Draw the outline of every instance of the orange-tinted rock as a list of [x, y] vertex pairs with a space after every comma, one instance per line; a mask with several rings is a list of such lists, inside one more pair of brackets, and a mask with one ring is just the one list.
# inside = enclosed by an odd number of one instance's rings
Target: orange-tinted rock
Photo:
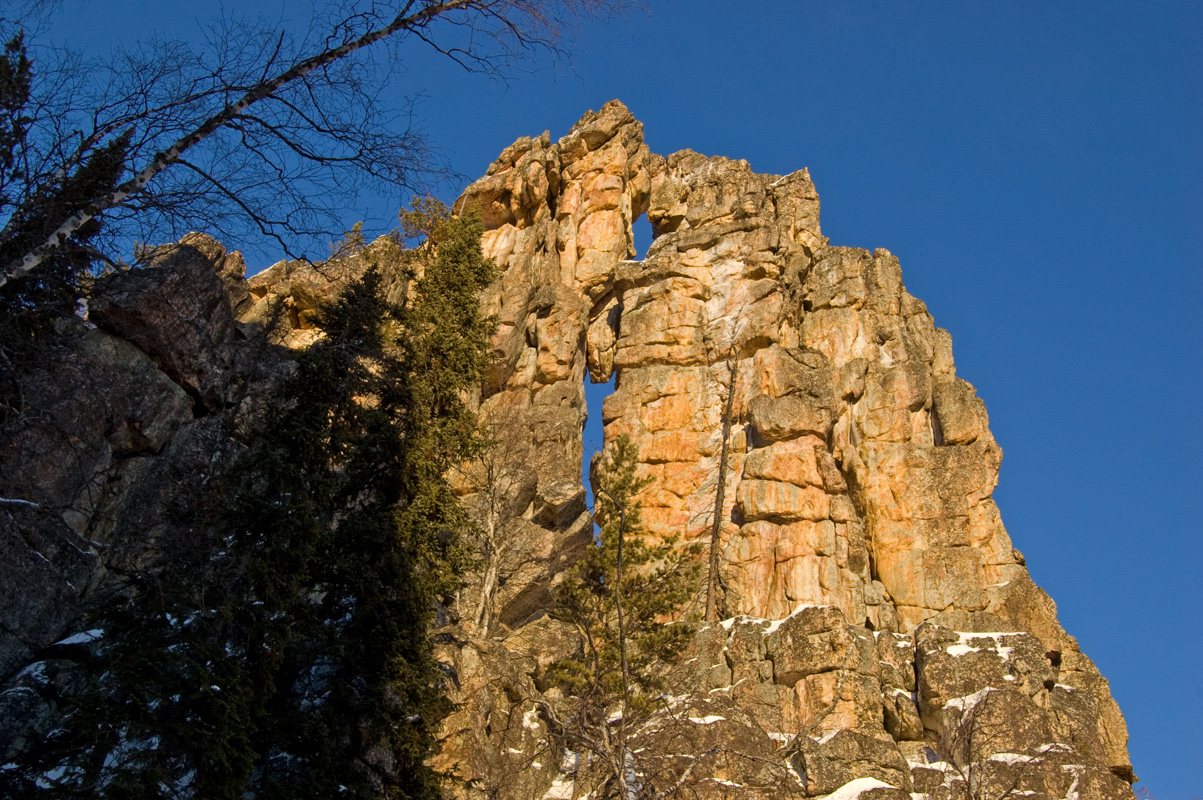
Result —
[[[773, 737], [806, 733], [790, 752], [810, 775], [809, 793], [831, 792], [853, 778], [893, 781], [886, 793], [945, 781], [938, 765], [926, 764], [924, 746], [960, 746], [940, 740], [939, 711], [915, 705], [915, 630], [926, 621], [970, 620], [986, 615], [1007, 631], [1025, 631], [1025, 649], [1080, 655], [1009, 540], [992, 497], [1002, 453], [990, 434], [984, 405], [969, 384], [956, 377], [950, 337], [903, 285], [900, 264], [890, 252], [831, 246], [819, 229], [819, 198], [805, 169], [784, 177], [756, 174], [742, 161], [683, 151], [661, 158], [642, 144], [642, 127], [619, 102], [584, 117], [563, 139], [519, 139], [458, 202], [457, 209], [479, 204], [491, 229], [483, 240], [503, 275], [483, 299], [501, 320], [483, 408], [514, 407], [513, 397], [554, 397], [554, 415], [554, 421], [528, 423], [540, 454], [536, 483], [573, 480], [584, 413], [580, 381], [617, 379], [601, 411], [607, 442], [625, 433], [638, 445], [649, 486], [641, 496], [644, 521], [658, 535], [708, 543], [719, 480], [726, 489], [718, 523], [723, 612], [790, 622], [733, 624], [700, 632], [696, 692], [721, 692], [728, 702], [747, 708]], [[1127, 769], [1123, 723], [1103, 681], [1083, 665], [1073, 696], [1026, 694], [1019, 726], [1030, 710], [1037, 729], [1082, 742], [1075, 752], [1099, 774]], [[780, 643], [780, 633], [823, 617], [815, 635], [830, 651]], [[643, 261], [634, 261], [630, 223], [646, 212], [656, 236]], [[999, 682], [970, 672], [963, 689], [982, 690]], [[1062, 791], [1051, 768], [1039, 773], [1040, 791]], [[720, 465], [726, 409], [730, 408], [727, 461]], [[906, 656], [879, 657], [884, 646], [898, 646]], [[941, 680], [933, 659], [928, 683]], [[840, 729], [856, 735], [824, 739]]]

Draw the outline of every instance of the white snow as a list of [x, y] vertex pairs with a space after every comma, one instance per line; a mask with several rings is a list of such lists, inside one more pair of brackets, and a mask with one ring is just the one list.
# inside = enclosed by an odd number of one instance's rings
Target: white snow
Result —
[[770, 622], [768, 627], [763, 631], [763, 635], [767, 636], [780, 628], [782, 624], [806, 609], [819, 607], [814, 604], [804, 603], [794, 608], [788, 616], [780, 620], [775, 620]]
[[73, 768], [59, 765], [44, 772], [35, 779], [35, 785], [42, 789], [50, 789], [58, 787], [63, 780], [69, 775], [78, 775], [83, 771], [79, 768]]
[[806, 785], [806, 783], [793, 764], [791, 759], [786, 758], [784, 761], [786, 767], [798, 785], [804, 789]]
[[90, 551], [84, 550], [76, 545], [72, 541], [68, 540], [67, 543], [74, 549], [81, 554], [87, 556], [91, 556], [92, 554]]
[[743, 623], [748, 622], [768, 622], [768, 620], [744, 615], [740, 615], [732, 618], [725, 619], [719, 622], [720, 626], [726, 631], [731, 631], [737, 622]]
[[704, 717], [689, 717], [688, 720], [693, 723], [707, 725], [721, 721], [725, 721], [726, 717], [715, 715], [708, 715]]
[[691, 700], [692, 698], [687, 695], [682, 695], [678, 696], [665, 693], [660, 695], [658, 699], [662, 701], [668, 709], [672, 709], [680, 705], [684, 702]]
[[853, 800], [862, 796], [862, 794], [872, 789], [883, 788], [898, 788], [874, 778], [868, 777], [856, 779], [845, 784], [834, 792], [827, 796], [826, 800]]
[[990, 756], [988, 760], [1012, 765], [1025, 765], [1042, 761], [1040, 757], [1017, 753], [1001, 752]]
[[522, 723], [524, 728], [535, 732], [539, 732], [540, 728], [537, 708], [533, 707], [524, 712]]
[[543, 796], [543, 800], [571, 800], [574, 789], [574, 781], [570, 779], [561, 779], [558, 775], [547, 791]]
[[960, 711], [964, 714], [970, 711], [983, 699], [991, 692], [996, 691], [993, 687], [987, 687], [973, 694], [948, 700], [944, 705], [944, 707]]
[[0, 697], [2, 697], [24, 693], [28, 693], [36, 696], [36, 692], [32, 688], [21, 686], [17, 687], [12, 687], [1, 692], [0, 693]]
[[46, 661], [38, 661], [30, 664], [21, 670], [13, 680], [17, 680], [28, 677], [32, 680], [42, 684], [46, 683], [48, 679], [45, 673]]
[[827, 743], [837, 734], [842, 730], [840, 729], [824, 732], [820, 737], [811, 736], [809, 737], [819, 745], [823, 745]]
[[570, 750], [566, 750], [561, 761], [560, 770], [547, 791], [543, 796], [542, 800], [569, 800], [573, 797], [575, 786], [575, 777], [579, 764], [579, 757], [577, 753]]
[[736, 624], [760, 624], [765, 626], [762, 634], [766, 636], [774, 632], [785, 622], [804, 610], [810, 608], [818, 608], [824, 606], [808, 603], [801, 603], [792, 610], [789, 615], [781, 619], [773, 620], [745, 615], [740, 615], [723, 620], [719, 623], [727, 632], [731, 631]]
[[733, 684], [727, 686], [715, 688], [708, 691], [708, 694], [722, 693], [729, 692], [744, 682], [747, 678], [741, 678]]
[[1081, 800], [1078, 790], [1078, 786], [1081, 778], [1082, 771], [1086, 768], [1081, 765], [1064, 765], [1060, 768], [1064, 771], [1073, 771], [1073, 780], [1064, 797], [1063, 800]]
[[55, 643], [57, 645], [62, 645], [83, 644], [91, 642], [101, 637], [103, 633], [103, 629], [94, 629], [74, 634]]
[[1004, 661], [1008, 660], [1014, 648], [1002, 645], [1001, 638], [1017, 635], [1011, 632], [958, 632], [959, 639], [958, 643], [947, 647], [946, 651], [955, 657], [959, 657], [972, 652], [977, 652], [987, 648], [970, 646], [969, 642], [976, 640], [991, 639], [994, 643], [992, 650]]

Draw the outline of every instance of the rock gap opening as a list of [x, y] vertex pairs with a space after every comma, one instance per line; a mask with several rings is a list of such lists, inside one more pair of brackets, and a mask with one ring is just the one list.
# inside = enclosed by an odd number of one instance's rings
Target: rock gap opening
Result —
[[633, 260], [643, 260], [646, 256], [654, 237], [651, 224], [646, 214], [642, 214], [632, 222], [633, 245], [636, 252]]
[[593, 454], [602, 450], [604, 442], [602, 418], [602, 404], [605, 398], [615, 391], [615, 378], [613, 374], [607, 383], [594, 384], [586, 380], [585, 387], [586, 409], [586, 420], [583, 435], [582, 464], [582, 480], [586, 491], [587, 503], [591, 509], [594, 500], [590, 476], [590, 466]]

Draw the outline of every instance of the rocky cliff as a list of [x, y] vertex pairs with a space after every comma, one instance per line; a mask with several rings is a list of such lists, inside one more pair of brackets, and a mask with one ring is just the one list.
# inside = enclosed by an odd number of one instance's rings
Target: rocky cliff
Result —
[[[717, 755], [690, 775], [690, 790], [700, 796], [823, 795], [889, 797], [1130, 797], [1125, 721], [1096, 668], [1057, 622], [1054, 603], [1031, 580], [992, 499], [1001, 457], [975, 389], [956, 375], [950, 336], [903, 286], [898, 260], [888, 252], [832, 246], [819, 230], [819, 198], [805, 169], [786, 176], [755, 174], [746, 162], [682, 151], [666, 157], [649, 152], [639, 124], [619, 102], [585, 116], [563, 139], [519, 138], [460, 199], [456, 208], [479, 207], [488, 229], [483, 243], [504, 274], [483, 300], [500, 321], [493, 368], [481, 400], [485, 414], [523, 428], [531, 453], [525, 519], [547, 567], [540, 575], [531, 548], [507, 568], [514, 573], [497, 598], [499, 626], [450, 638], [464, 709], [449, 727], [448, 763], [507, 798], [581, 797], [593, 788], [579, 754], [559, 752], [528, 699], [538, 688], [539, 671], [565, 635], [530, 598], [553, 577], [572, 541], [590, 528], [578, 475], [585, 410], [583, 381], [615, 382], [601, 412], [607, 441], [628, 433], [640, 448], [643, 472], [654, 480], [641, 496], [645, 519], [658, 534], [708, 543], [717, 532], [720, 623], [700, 626], [691, 663], [676, 674], [673, 701], [690, 713], [664, 715], [694, 733], [690, 751]], [[631, 223], [646, 214], [655, 238], [644, 259], [635, 261]], [[649, 738], [662, 743], [673, 735], [663, 728]]]
[[[685, 151], [665, 157], [650, 152], [631, 113], [616, 101], [585, 117], [561, 140], [519, 138], [459, 200], [457, 209], [478, 208], [488, 228], [483, 243], [502, 275], [481, 300], [500, 322], [479, 408], [497, 447], [456, 476], [458, 491], [481, 520], [480, 565], [435, 631], [458, 710], [447, 721], [439, 764], [458, 778], [459, 795], [533, 800], [597, 795], [599, 775], [586, 754], [569, 751], [548, 726], [544, 669], [579, 645], [568, 627], [548, 617], [552, 587], [593, 532], [580, 473], [586, 378], [616, 386], [601, 411], [607, 440], [630, 434], [651, 482], [640, 498], [654, 534], [717, 545], [713, 622], [704, 622], [705, 586], [685, 614], [697, 631], [653, 721], [635, 734], [634, 745], [669, 765], [679, 791], [696, 797], [965, 798], [1132, 798], [1125, 724], [1102, 676], [1057, 622], [1054, 603], [1031, 580], [992, 500], [1001, 454], [973, 388], [955, 375], [950, 337], [903, 287], [898, 261], [888, 252], [831, 246], [819, 230], [819, 198], [805, 169], [784, 177], [752, 173], [747, 163]], [[99, 287], [89, 320], [65, 323], [59, 347], [22, 385], [25, 414], [6, 422], [0, 449], [0, 585], [1, 742], [15, 720], [37, 717], [27, 664], [48, 663], [82, 607], [124, 571], [157, 558], [156, 542], [185, 523], [171, 509], [229, 463], [250, 438], [274, 381], [291, 368], [284, 350], [312, 339], [311, 311], [368, 260], [358, 255], [322, 267], [285, 261], [246, 282], [241, 258], [204, 236], [193, 235], [157, 253], [150, 269], [115, 275]], [[633, 261], [632, 222], [646, 214], [656, 237], [643, 261]], [[387, 239], [366, 252], [405, 291]]]

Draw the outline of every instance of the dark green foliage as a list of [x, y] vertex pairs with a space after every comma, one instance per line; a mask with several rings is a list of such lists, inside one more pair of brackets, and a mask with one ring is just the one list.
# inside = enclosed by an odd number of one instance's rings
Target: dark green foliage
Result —
[[[25, 341], [44, 333], [57, 317], [74, 314], [80, 299], [85, 296], [87, 283], [98, 256], [87, 244], [100, 232], [100, 220], [95, 218], [82, 227], [52, 256], [28, 274], [11, 280], [0, 289], [0, 305], [5, 311], [4, 331], [6, 340], [12, 337]], [[124, 171], [130, 134], [126, 133], [94, 151], [86, 163], [71, 175], [41, 186], [13, 209], [0, 243], [0, 263], [10, 263], [48, 238], [59, 223], [85, 206], [96, 194], [111, 191]]]
[[[492, 322], [481, 315], [474, 295], [492, 279], [492, 267], [481, 257], [478, 221], [448, 221], [445, 235], [404, 307], [385, 302], [379, 273], [373, 267], [321, 313], [324, 337], [299, 356], [297, 370], [250, 454], [192, 513], [218, 522], [182, 530], [168, 546], [169, 562], [152, 574], [140, 575], [127, 599], [113, 604], [96, 624], [105, 630], [89, 670], [90, 684], [80, 696], [66, 699], [68, 724], [31, 752], [11, 793], [72, 798], [433, 798], [439, 796], [438, 778], [423, 763], [434, 745], [434, 730], [448, 708], [427, 631], [438, 600], [455, 589], [463, 560], [459, 540], [468, 520], [442, 476], [479, 446], [474, 416], [461, 400], [462, 392], [479, 383]], [[30, 776], [57, 775], [38, 789]]]
[[[674, 540], [656, 540], [644, 528], [635, 495], [651, 481], [636, 477], [637, 449], [625, 435], [618, 438], [598, 468], [595, 516], [601, 531], [582, 558], [558, 589], [555, 615], [575, 625], [585, 645], [579, 654], [552, 664], [547, 679], [581, 701], [570, 724], [600, 729], [619, 710], [629, 725], [648, 713], [661, 693], [665, 671], [683, 649], [692, 633], [690, 625], [672, 621], [696, 590], [698, 549], [678, 546]], [[625, 696], [621, 666], [622, 642], [618, 617], [617, 568], [620, 531], [623, 540], [621, 594], [629, 686]]]
[[23, 32], [18, 32], [5, 45], [0, 61], [0, 209], [6, 208], [11, 200], [7, 190], [10, 184], [23, 176], [18, 161], [30, 121], [25, 112], [29, 100], [32, 81], [32, 64], [26, 52]]

